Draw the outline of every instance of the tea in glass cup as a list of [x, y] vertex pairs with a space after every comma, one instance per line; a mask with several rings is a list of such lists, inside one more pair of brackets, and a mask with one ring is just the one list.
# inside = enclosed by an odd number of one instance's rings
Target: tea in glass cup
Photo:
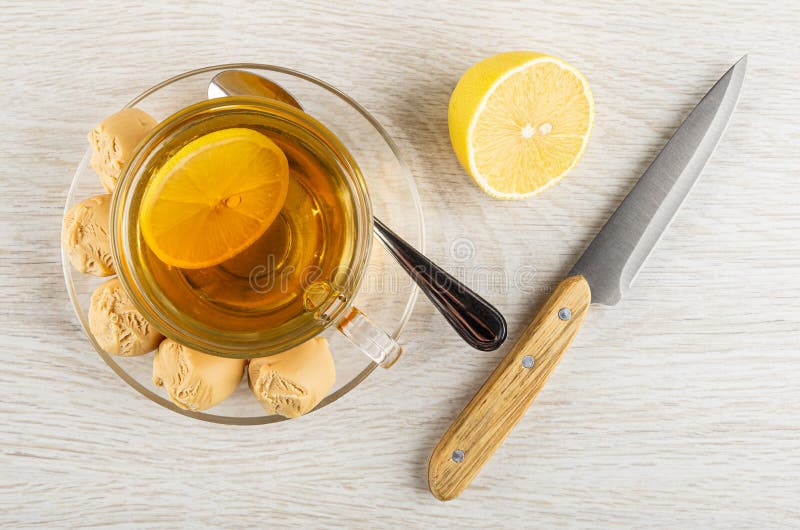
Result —
[[145, 141], [123, 173], [112, 206], [112, 249], [120, 276], [138, 308], [162, 333], [189, 347], [217, 355], [247, 357], [276, 353], [300, 344], [334, 323], [363, 351], [384, 367], [394, 362], [401, 349], [385, 332], [370, 324], [363, 315], [349, 304], [360, 283], [371, 246], [372, 214], [366, 187], [357, 165], [340, 141], [316, 119], [287, 104], [258, 98], [226, 97], [192, 105], [163, 121]]

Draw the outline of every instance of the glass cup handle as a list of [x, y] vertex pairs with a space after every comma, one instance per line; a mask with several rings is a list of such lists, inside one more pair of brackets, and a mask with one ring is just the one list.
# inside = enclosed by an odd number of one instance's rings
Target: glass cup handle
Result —
[[395, 363], [402, 353], [402, 347], [385, 331], [371, 322], [358, 308], [352, 307], [347, 314], [337, 323], [337, 329], [353, 344], [380, 366], [384, 368], [389, 368]]

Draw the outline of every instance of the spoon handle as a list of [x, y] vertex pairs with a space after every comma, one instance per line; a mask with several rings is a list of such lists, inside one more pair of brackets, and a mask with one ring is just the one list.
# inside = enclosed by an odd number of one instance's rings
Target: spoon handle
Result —
[[408, 273], [449, 323], [464, 340], [474, 348], [484, 351], [493, 351], [500, 347], [507, 335], [507, 327], [504, 317], [497, 309], [447, 272], [435, 264], [393, 232], [378, 219], [374, 217], [374, 226], [376, 235], [398, 262]]

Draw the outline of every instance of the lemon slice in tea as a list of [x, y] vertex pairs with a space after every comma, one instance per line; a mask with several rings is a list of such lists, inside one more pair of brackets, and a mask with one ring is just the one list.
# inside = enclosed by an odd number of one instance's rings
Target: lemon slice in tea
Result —
[[268, 137], [254, 130], [245, 128], [229, 128], [206, 134], [186, 144], [160, 168], [148, 184], [142, 199], [139, 217], [141, 230], [146, 243], [161, 261], [172, 266], [190, 269], [209, 267], [224, 262], [247, 248], [262, 235], [278, 215], [285, 201], [288, 190], [289, 171], [287, 158], [281, 149]]

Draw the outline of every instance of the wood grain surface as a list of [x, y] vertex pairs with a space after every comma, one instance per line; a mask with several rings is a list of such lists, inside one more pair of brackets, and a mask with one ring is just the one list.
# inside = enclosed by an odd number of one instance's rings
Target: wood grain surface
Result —
[[[479, 0], [378, 2], [27, 2], [7, 0], [0, 5], [1, 110], [0, 251], [0, 525], [10, 528], [59, 527], [392, 527], [792, 527], [800, 522], [800, 185], [798, 60], [800, 11], [796, 3], [728, 0], [705, 2], [488, 2]], [[428, 254], [497, 305], [509, 322], [508, 346], [488, 354], [467, 348], [422, 299], [402, 337], [405, 355], [392, 370], [376, 372], [355, 391], [318, 413], [278, 425], [235, 427], [202, 423], [162, 409], [122, 383], [87, 344], [65, 294], [58, 247], [62, 209], [71, 177], [85, 148], [87, 131], [100, 119], [160, 80], [198, 66], [248, 60], [290, 66], [323, 79], [353, 96], [378, 118], [398, 143], [414, 173], [426, 216]], [[425, 481], [428, 458], [439, 437], [520, 335], [523, 328], [691, 108], [723, 72], [745, 52], [751, 54], [744, 91], [731, 125], [695, 189], [621, 305], [592, 309], [572, 347], [534, 404], [468, 490], [446, 505], [432, 498]], [[448, 97], [460, 74], [479, 58], [508, 49], [535, 49], [565, 57], [588, 77], [596, 97], [597, 124], [583, 160], [566, 180], [535, 199], [509, 203], [490, 199], [469, 181], [450, 149], [446, 119]]]

